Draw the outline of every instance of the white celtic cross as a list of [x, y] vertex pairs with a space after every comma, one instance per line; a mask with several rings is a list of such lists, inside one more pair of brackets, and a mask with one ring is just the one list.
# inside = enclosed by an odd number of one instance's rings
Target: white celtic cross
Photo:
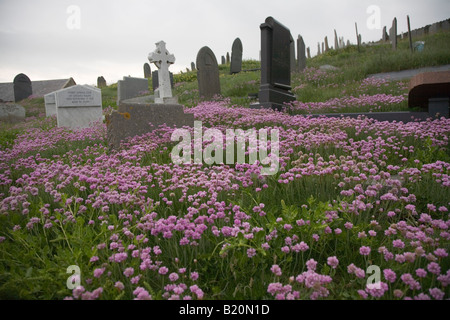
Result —
[[164, 98], [168, 98], [172, 97], [171, 81], [170, 80], [169, 68], [171, 64], [174, 64], [175, 58], [173, 54], [169, 54], [166, 48], [166, 43], [163, 41], [156, 43], [157, 47], [155, 51], [149, 54], [148, 58], [151, 63], [154, 63], [159, 70], [158, 72], [159, 88], [159, 101], [163, 101]]

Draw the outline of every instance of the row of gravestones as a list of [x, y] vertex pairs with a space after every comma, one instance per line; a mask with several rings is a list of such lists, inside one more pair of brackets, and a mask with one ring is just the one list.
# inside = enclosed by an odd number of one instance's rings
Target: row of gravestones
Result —
[[48, 94], [44, 96], [46, 117], [56, 116], [57, 120], [57, 126], [73, 129], [78, 129], [91, 127], [94, 124], [102, 121], [103, 119], [101, 90], [92, 86], [84, 85], [76, 85], [71, 87], [59, 90]]

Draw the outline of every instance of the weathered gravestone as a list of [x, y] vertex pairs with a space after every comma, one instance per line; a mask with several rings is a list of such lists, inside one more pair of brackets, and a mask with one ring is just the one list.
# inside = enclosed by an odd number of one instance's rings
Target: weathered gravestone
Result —
[[229, 52], [227, 52], [226, 59], [226, 63], [229, 64], [230, 62], [230, 56]]
[[127, 77], [123, 77], [123, 80], [118, 80], [117, 97], [117, 105], [119, 105], [121, 101], [126, 100], [137, 97], [143, 94], [148, 91], [148, 79], [142, 78]]
[[[194, 127], [194, 115], [189, 113], [185, 114], [183, 110], [183, 106], [178, 104], [155, 104], [148, 102], [130, 102], [133, 100], [129, 100], [122, 103], [118, 108], [118, 110], [106, 116], [107, 130], [107, 138], [109, 151], [119, 149], [121, 144], [131, 138], [151, 132], [164, 124], [170, 127], [175, 127], [180, 128], [184, 126]], [[136, 98], [135, 101], [141, 98]]]
[[44, 98], [45, 105], [46, 117], [49, 117], [54, 116], [57, 114], [56, 105], [56, 92], [52, 92], [50, 93], [45, 95]]
[[318, 50], [317, 55], [320, 55], [321, 53], [320, 47], [320, 43], [318, 43]]
[[224, 65], [226, 64], [226, 60], [225, 56], [222, 56], [221, 59], [221, 64]]
[[325, 52], [329, 51], [330, 50], [328, 42], [328, 39], [326, 35], [324, 39], [325, 47]]
[[308, 47], [307, 50], [307, 58], [310, 59], [311, 59], [310, 47]]
[[397, 49], [397, 20], [395, 17], [393, 20], [392, 26], [390, 29], [389, 33], [389, 37], [391, 41], [392, 45], [392, 49], [395, 50]]
[[198, 52], [196, 63], [197, 67], [197, 77], [198, 81], [199, 93], [200, 97], [206, 99], [211, 99], [213, 96], [221, 94], [219, 72], [217, 61], [215, 55], [209, 47], [205, 46]]
[[[152, 72], [152, 87], [154, 92], [158, 89], [159, 85], [159, 81], [158, 70], [156, 70]], [[171, 72], [169, 72], [170, 76], [171, 87], [173, 90], [174, 86], [174, 80], [173, 73]]]
[[8, 123], [12, 123], [24, 120], [26, 115], [26, 113], [25, 108], [19, 105], [11, 103], [0, 103], [0, 121], [3, 121]]
[[339, 49], [339, 42], [336, 30], [334, 28], [334, 36], [335, 36], [334, 40], [335, 48], [334, 48], [335, 50]]
[[[306, 67], [306, 61], [305, 48], [305, 44], [303, 39], [301, 35], [299, 35], [297, 41], [297, 54], [298, 66], [298, 70], [299, 72], [303, 71]], [[308, 56], [309, 54], [309, 47], [308, 49]]]
[[78, 85], [63, 89], [55, 92], [55, 98], [57, 114], [57, 123], [58, 127], [65, 127], [75, 129], [88, 128], [97, 122], [101, 122], [103, 117], [102, 110], [102, 101], [101, 90], [97, 88], [85, 85]]
[[382, 41], [385, 42], [389, 40], [389, 35], [387, 34], [387, 30], [386, 26], [383, 27], [382, 36]]
[[[195, 63], [193, 62], [191, 62], [191, 71], [195, 71], [196, 69]], [[172, 82], [174, 81], [172, 80], [171, 80]], [[173, 80], [173, 75], [172, 78]]]
[[156, 43], [156, 50], [149, 54], [148, 58], [150, 62], [155, 64], [158, 69], [158, 88], [155, 92], [155, 103], [177, 103], [177, 99], [173, 97], [172, 93], [172, 89], [169, 70], [170, 65], [175, 63], [175, 58], [173, 54], [170, 54], [166, 48], [166, 43], [163, 41], [159, 41], [161, 42]]
[[151, 67], [149, 63], [145, 63], [143, 67], [144, 71], [144, 78], [149, 79], [152, 75]]
[[291, 34], [290, 39], [290, 62], [291, 72], [296, 72], [297, 70], [297, 68], [295, 56], [295, 42]]
[[429, 114], [434, 117], [438, 114], [441, 116], [449, 117], [450, 84], [450, 71], [444, 71], [440, 72], [428, 72], [419, 74], [413, 77], [410, 82], [408, 98], [408, 107], [419, 107], [427, 109]]
[[148, 133], [156, 129], [161, 125], [174, 126], [179, 128], [185, 126], [193, 127], [194, 123], [194, 119], [193, 114], [184, 114], [183, 106], [176, 103], [177, 99], [172, 96], [169, 68], [175, 61], [174, 55], [168, 52], [164, 42], [161, 41], [156, 44], [156, 50], [148, 55], [148, 59], [158, 67], [158, 80], [159, 86], [155, 95], [155, 103], [152, 103], [152, 97], [148, 96], [140, 97], [124, 101], [119, 105], [117, 110], [106, 116], [107, 130], [107, 138], [109, 150], [118, 149], [122, 143], [130, 138]]
[[241, 40], [238, 38], [236, 38], [233, 43], [232, 48], [231, 62], [230, 69], [230, 73], [233, 74], [238, 73], [242, 71], [242, 66], [243, 46]]
[[100, 88], [106, 87], [107, 85], [105, 78], [102, 76], [101, 76], [97, 78], [97, 87]]
[[325, 49], [324, 42], [322, 42], [321, 47], [322, 50], [321, 51], [323, 54], [325, 51]]
[[26, 74], [21, 73], [16, 76], [13, 81], [14, 95], [14, 102], [18, 102], [27, 98], [32, 95], [32, 86], [31, 81], [28, 76], [24, 75]]
[[290, 30], [273, 18], [269, 17], [260, 25], [261, 33], [261, 47], [262, 51], [261, 68], [261, 81], [260, 90], [258, 95], [259, 103], [251, 106], [253, 108], [271, 108], [280, 110], [284, 103], [295, 101], [296, 97], [292, 94], [291, 89], [290, 55], [291, 37]]

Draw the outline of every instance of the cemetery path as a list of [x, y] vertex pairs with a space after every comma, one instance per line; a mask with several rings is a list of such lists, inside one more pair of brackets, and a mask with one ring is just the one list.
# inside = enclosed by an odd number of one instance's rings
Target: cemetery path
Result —
[[370, 75], [367, 77], [372, 78], [384, 79], [395, 80], [402, 80], [409, 79], [416, 75], [420, 73], [427, 72], [450, 71], [450, 65], [442, 65], [444, 66], [431, 67], [427, 67], [416, 69], [406, 70], [395, 72], [382, 73]]

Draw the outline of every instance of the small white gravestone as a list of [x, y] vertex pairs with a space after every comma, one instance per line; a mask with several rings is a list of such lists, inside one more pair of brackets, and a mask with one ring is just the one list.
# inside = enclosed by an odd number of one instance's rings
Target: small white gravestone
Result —
[[158, 71], [159, 88], [155, 91], [155, 103], [160, 104], [177, 104], [177, 99], [172, 97], [172, 93], [170, 77], [169, 68], [171, 64], [174, 64], [175, 58], [173, 54], [169, 54], [166, 48], [166, 43], [163, 41], [156, 43], [157, 47], [155, 51], [149, 54], [148, 58], [150, 62], [155, 64], [159, 70]]
[[102, 103], [101, 90], [92, 86], [84, 85], [77, 85], [64, 89], [55, 92], [55, 98], [57, 114], [57, 123], [58, 127], [67, 127], [73, 129], [89, 128], [93, 123], [102, 121]]
[[50, 93], [45, 95], [44, 97], [45, 105], [46, 117], [49, 117], [54, 116], [57, 114], [56, 109], [56, 92], [52, 92]]

